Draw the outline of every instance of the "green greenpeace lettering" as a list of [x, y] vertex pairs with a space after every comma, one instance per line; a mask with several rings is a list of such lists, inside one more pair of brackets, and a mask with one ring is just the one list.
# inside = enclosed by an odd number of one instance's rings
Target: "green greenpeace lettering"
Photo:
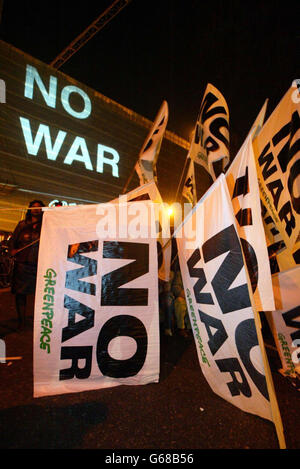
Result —
[[55, 291], [54, 287], [56, 284], [56, 280], [54, 280], [57, 276], [56, 272], [52, 268], [48, 268], [44, 277], [45, 281], [44, 288], [43, 303], [42, 312], [41, 327], [40, 348], [47, 351], [49, 354], [51, 350], [50, 348], [51, 336], [53, 324], [52, 320], [54, 316], [54, 299]]
[[192, 320], [191, 323], [194, 331], [194, 335], [197, 340], [202, 361], [204, 363], [210, 366], [209, 362], [205, 353], [205, 352], [197, 323], [197, 319], [195, 313], [192, 301], [191, 293], [189, 289], [186, 289], [186, 294], [188, 301], [188, 308], [190, 312], [190, 316]]

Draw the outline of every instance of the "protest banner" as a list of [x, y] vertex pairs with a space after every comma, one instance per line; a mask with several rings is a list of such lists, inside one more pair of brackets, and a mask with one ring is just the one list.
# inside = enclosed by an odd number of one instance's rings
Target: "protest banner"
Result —
[[148, 134], [139, 154], [139, 158], [136, 164], [135, 169], [138, 175], [141, 185], [145, 184], [154, 179], [157, 183], [156, 165], [159, 154], [162, 141], [166, 128], [169, 114], [168, 105], [169, 104], [164, 100], [156, 116], [152, 126]]
[[193, 136], [188, 156], [197, 163], [201, 165], [207, 170], [214, 180], [216, 179], [213, 163], [223, 159], [223, 169], [228, 164], [229, 160], [229, 110], [225, 99], [218, 89], [213, 86], [212, 84], [208, 83], [201, 104], [195, 127], [193, 131]]
[[267, 244], [265, 240], [265, 233], [261, 213], [260, 196], [255, 161], [252, 146], [252, 133], [249, 134], [244, 143], [228, 169], [226, 173], [226, 180], [228, 187], [236, 220], [236, 224], [246, 262], [251, 283], [256, 307], [257, 311], [274, 310], [274, 298], [273, 294], [271, 274]]
[[185, 219], [175, 234], [177, 242], [180, 265], [189, 313], [200, 365], [204, 375], [214, 392], [242, 410], [261, 416], [274, 422], [280, 446], [285, 447], [282, 424], [272, 380], [261, 334], [259, 317], [256, 311], [239, 238], [235, 224], [235, 219], [225, 177], [222, 173]]
[[300, 200], [299, 196], [300, 184], [300, 100], [295, 98], [295, 93], [299, 94], [296, 84], [293, 83], [264, 125], [259, 133], [253, 141], [253, 145], [257, 168], [259, 185], [262, 201], [275, 223], [287, 248], [292, 249], [299, 240], [300, 220]]
[[282, 371], [285, 376], [296, 377], [296, 373], [300, 374], [300, 299], [299, 295], [300, 287], [300, 265], [293, 268], [276, 274], [272, 276], [275, 301], [275, 310], [270, 312], [266, 312], [267, 318], [271, 328], [278, 353], [280, 357], [282, 365]]
[[143, 216], [137, 216], [133, 205], [141, 204], [133, 202], [126, 205], [110, 204], [54, 208], [45, 210], [40, 242], [34, 320], [34, 397], [104, 388], [123, 384], [140, 385], [159, 380], [159, 324], [156, 238], [150, 235], [155, 229], [155, 221], [152, 215], [151, 202], [145, 200]]

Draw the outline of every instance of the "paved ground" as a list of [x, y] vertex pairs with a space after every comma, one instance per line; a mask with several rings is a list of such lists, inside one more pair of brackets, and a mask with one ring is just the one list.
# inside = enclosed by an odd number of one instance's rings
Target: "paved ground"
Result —
[[[161, 337], [161, 362], [160, 383], [143, 386], [121, 386], [108, 389], [33, 399], [33, 360], [32, 343], [33, 335], [32, 318], [24, 331], [17, 332], [13, 297], [7, 289], [0, 291], [0, 337], [5, 340], [7, 356], [21, 356], [22, 360], [12, 360], [0, 364], [1, 399], [0, 404], [0, 449], [104, 449], [110, 454], [109, 450], [162, 449], [178, 450], [209, 449], [278, 449], [278, 441], [273, 423], [256, 416], [242, 412], [213, 393], [202, 374], [199, 365], [193, 338]], [[277, 354], [272, 348], [267, 348], [269, 359], [285, 432], [287, 449], [300, 449], [300, 421], [299, 392], [288, 383], [277, 371], [280, 366]]]

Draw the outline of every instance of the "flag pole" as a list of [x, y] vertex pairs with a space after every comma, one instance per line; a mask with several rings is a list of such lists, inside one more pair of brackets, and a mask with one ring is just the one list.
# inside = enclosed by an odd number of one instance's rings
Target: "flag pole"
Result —
[[[280, 412], [273, 381], [269, 363], [262, 334], [262, 330], [261, 321], [259, 314], [256, 307], [253, 295], [251, 283], [248, 271], [246, 267], [245, 268], [246, 275], [247, 281], [250, 301], [254, 316], [254, 319], [258, 341], [258, 343], [262, 356], [263, 366], [264, 364], [266, 382], [269, 396], [272, 417], [276, 432], [280, 449], [286, 449], [286, 445], [283, 426]], [[244, 265], [247, 266], [243, 252], [244, 261]]]

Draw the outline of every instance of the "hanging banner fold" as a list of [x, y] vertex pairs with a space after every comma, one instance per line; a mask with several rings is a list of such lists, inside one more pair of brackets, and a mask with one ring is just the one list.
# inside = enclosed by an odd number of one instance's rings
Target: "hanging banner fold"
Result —
[[154, 179], [157, 183], [156, 165], [162, 141], [167, 125], [169, 112], [168, 109], [168, 103], [164, 100], [144, 143], [139, 154], [139, 158], [135, 168], [139, 178], [141, 185], [145, 184]]
[[268, 252], [261, 212], [260, 197], [255, 161], [252, 146], [252, 132], [249, 135], [231, 164], [225, 175], [229, 191], [236, 220], [236, 224], [248, 270], [253, 292], [256, 308], [259, 311], [274, 310], [274, 299], [272, 285], [271, 273]]

